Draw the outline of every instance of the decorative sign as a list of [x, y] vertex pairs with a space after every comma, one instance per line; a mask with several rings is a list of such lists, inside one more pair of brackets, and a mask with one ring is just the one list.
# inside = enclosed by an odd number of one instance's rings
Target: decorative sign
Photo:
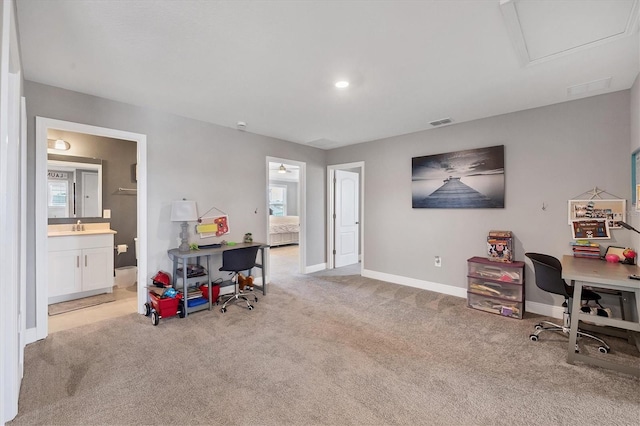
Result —
[[609, 228], [617, 229], [621, 226], [617, 223], [621, 221], [626, 222], [626, 199], [591, 199], [589, 200], [569, 200], [568, 205], [568, 213], [569, 225], [575, 220], [596, 219], [607, 219]]
[[48, 171], [48, 178], [51, 179], [68, 179], [68, 174], [67, 172], [53, 171]]
[[576, 220], [572, 221], [572, 233], [573, 239], [611, 239], [610, 235], [608, 223], [607, 219], [594, 219], [592, 220]]
[[204, 217], [200, 219], [200, 224], [196, 225], [196, 230], [200, 235], [201, 238], [218, 237], [229, 233], [229, 221], [227, 215], [222, 215], [224, 216], [220, 216], [204, 218]]

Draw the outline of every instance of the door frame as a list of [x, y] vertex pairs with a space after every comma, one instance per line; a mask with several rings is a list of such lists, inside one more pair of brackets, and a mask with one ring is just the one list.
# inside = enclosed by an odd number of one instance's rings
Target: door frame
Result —
[[47, 273], [48, 269], [47, 208], [47, 129], [54, 129], [137, 142], [137, 233], [139, 246], [137, 278], [138, 313], [142, 313], [142, 307], [146, 300], [145, 288], [147, 263], [147, 152], [146, 135], [119, 130], [36, 116], [35, 197], [36, 195], [35, 210], [36, 275], [36, 327], [34, 339], [29, 342], [46, 338], [48, 334], [48, 280]]
[[[306, 207], [306, 163], [304, 162], [278, 157], [266, 156], [266, 163], [265, 201], [265, 220], [266, 238], [269, 243], [269, 201], [268, 197], [270, 176], [269, 175], [269, 163], [291, 164], [299, 167], [298, 188], [298, 214], [300, 222], [299, 241], [298, 240], [299, 252], [299, 273], [303, 274], [306, 273]], [[267, 272], [270, 272], [270, 249], [267, 258]], [[269, 276], [266, 281], [270, 281]]]
[[25, 112], [23, 92], [23, 72], [21, 62], [14, 0], [6, 0], [0, 6], [0, 191], [2, 198], [0, 205], [0, 222], [2, 238], [2, 245], [0, 249], [0, 269], [2, 273], [2, 287], [3, 309], [0, 313], [0, 341], [3, 345], [0, 356], [0, 424], [10, 421], [17, 415], [20, 389], [24, 366], [24, 341], [26, 318], [25, 312], [26, 276], [25, 258], [26, 248], [25, 242], [26, 234], [25, 220], [26, 176], [25, 167], [26, 163]]
[[360, 256], [360, 267], [361, 275], [364, 268], [365, 250], [364, 248], [365, 198], [364, 190], [365, 186], [365, 161], [347, 163], [327, 166], [327, 215], [327, 249], [326, 256], [327, 260], [326, 264], [328, 269], [335, 269], [335, 263], [334, 251], [335, 247], [335, 220], [334, 216], [335, 208], [335, 170], [348, 170], [356, 168], [360, 168], [359, 177], [360, 184], [359, 191], [360, 201], [359, 199], [360, 206], [359, 210], [360, 218], [359, 246]]

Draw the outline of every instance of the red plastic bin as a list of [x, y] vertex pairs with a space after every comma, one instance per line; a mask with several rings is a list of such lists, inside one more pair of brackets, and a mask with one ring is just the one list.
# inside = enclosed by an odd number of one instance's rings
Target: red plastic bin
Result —
[[157, 311], [160, 317], [164, 318], [174, 316], [177, 314], [179, 304], [181, 297], [178, 296], [174, 298], [166, 297], [168, 298], [162, 298], [155, 294], [150, 292], [149, 297], [152, 307]]
[[[220, 290], [220, 286], [217, 284], [213, 284], [211, 285], [212, 289], [212, 292], [211, 290], [212, 296], [212, 301], [214, 304], [217, 300], [219, 296]], [[208, 289], [206, 284], [204, 284], [200, 286], [200, 290], [202, 291], [202, 297], [208, 300]]]

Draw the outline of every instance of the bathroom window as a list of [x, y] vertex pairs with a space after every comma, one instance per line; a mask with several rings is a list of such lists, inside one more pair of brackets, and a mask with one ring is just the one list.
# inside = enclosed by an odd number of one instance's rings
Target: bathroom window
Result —
[[52, 180], [48, 180], [48, 197], [49, 217], [69, 217], [69, 186], [68, 181]]
[[271, 184], [269, 186], [269, 203], [270, 215], [277, 216], [287, 216], [287, 206], [286, 202], [287, 190], [286, 186]]

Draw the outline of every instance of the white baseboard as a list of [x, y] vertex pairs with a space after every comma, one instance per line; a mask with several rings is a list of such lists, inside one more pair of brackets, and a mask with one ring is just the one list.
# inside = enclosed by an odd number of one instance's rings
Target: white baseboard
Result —
[[327, 264], [326, 263], [323, 263], [315, 265], [304, 267], [304, 272], [305, 274], [312, 273], [324, 270], [327, 268]]
[[[416, 279], [363, 269], [362, 276], [402, 285], [413, 287], [467, 299], [467, 289], [458, 287]], [[541, 303], [526, 301], [525, 307], [527, 312], [560, 319], [563, 319], [564, 307], [553, 305], [549, 305]]]
[[[361, 275], [365, 277], [421, 289], [463, 298], [467, 299], [467, 289], [433, 282], [389, 274], [372, 270], [362, 269]], [[535, 302], [526, 301], [526, 312], [562, 319], [564, 310], [561, 306], [551, 305]], [[320, 271], [326, 269], [326, 263], [305, 267], [305, 273], [311, 273]]]
[[37, 335], [37, 330], [34, 326], [34, 328], [30, 328], [25, 330], [25, 344], [28, 344], [36, 342], [38, 340]]
[[363, 277], [371, 278], [393, 283], [427, 290], [463, 298], [466, 298], [467, 292], [466, 288], [461, 288], [427, 281], [395, 275], [374, 271], [363, 269], [362, 274]]

